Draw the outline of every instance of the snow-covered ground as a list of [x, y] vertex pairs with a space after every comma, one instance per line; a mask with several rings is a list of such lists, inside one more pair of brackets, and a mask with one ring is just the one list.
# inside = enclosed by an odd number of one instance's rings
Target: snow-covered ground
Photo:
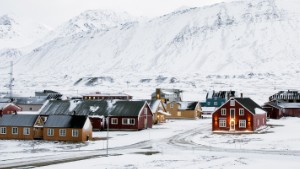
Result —
[[[300, 136], [295, 133], [300, 122], [300, 118], [284, 118], [280, 120], [272, 120], [268, 121], [268, 126], [259, 133], [255, 134], [212, 134], [211, 129], [211, 119], [185, 120], [169, 120], [167, 123], [156, 125], [151, 129], [133, 132], [125, 131], [121, 132], [114, 131], [109, 133], [109, 151], [110, 156], [106, 157], [106, 148], [107, 142], [105, 139], [107, 135], [107, 131], [94, 132], [94, 137], [99, 139], [85, 143], [71, 143], [57, 142], [0, 140], [0, 153], [2, 154], [0, 160], [0, 168], [12, 164], [21, 164], [30, 161], [35, 163], [41, 160], [41, 164], [28, 164], [28, 166], [47, 168], [122, 168], [179, 168], [179, 167], [192, 168], [261, 168], [266, 166], [274, 168], [298, 168], [300, 157]], [[58, 162], [56, 161], [71, 158], [68, 162]], [[81, 160], [75, 159], [78, 157], [86, 157]]]

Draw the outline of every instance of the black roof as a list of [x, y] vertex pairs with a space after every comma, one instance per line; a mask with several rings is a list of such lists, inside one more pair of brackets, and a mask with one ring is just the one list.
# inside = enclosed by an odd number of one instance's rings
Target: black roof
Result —
[[115, 103], [112, 108], [110, 112], [109, 110], [109, 114], [112, 116], [138, 116], [141, 110], [145, 103], [145, 101], [119, 101]]
[[145, 101], [112, 101], [106, 100], [108, 101], [98, 100], [63, 100], [65, 101], [57, 100], [50, 100], [45, 106], [41, 108], [40, 113], [40, 115], [69, 115], [94, 116], [92, 115], [106, 116], [109, 114], [113, 116], [136, 116], [140, 113], [139, 112], [145, 103]]
[[44, 127], [55, 128], [83, 128], [84, 125], [87, 119], [87, 116], [79, 116], [61, 115], [50, 115], [47, 119], [45, 123]]
[[6, 114], [1, 117], [3, 118], [0, 118], [0, 126], [5, 126], [28, 127], [32, 127], [34, 124], [38, 116], [39, 115], [26, 115]]
[[188, 102], [179, 102], [177, 103], [181, 105], [181, 106], [179, 110], [195, 110], [195, 109], [199, 102], [190, 102], [186, 101]]
[[235, 100], [236, 100], [240, 103], [246, 108], [254, 114], [255, 114], [255, 108], [258, 108], [263, 110], [261, 106], [260, 106], [255, 102], [251, 99], [249, 98], [235, 98]]
[[13, 102], [18, 105], [42, 105], [47, 101], [47, 97], [45, 96], [39, 96], [37, 97], [18, 97], [14, 98]]

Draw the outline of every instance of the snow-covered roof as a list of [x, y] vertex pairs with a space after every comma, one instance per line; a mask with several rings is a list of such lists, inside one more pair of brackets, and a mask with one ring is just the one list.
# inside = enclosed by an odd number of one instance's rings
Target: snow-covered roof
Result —
[[278, 106], [282, 108], [300, 108], [300, 103], [278, 103]]
[[216, 107], [201, 107], [203, 113], [204, 112], [213, 112], [218, 108]]
[[262, 110], [264, 109], [258, 108], [253, 109], [255, 110], [255, 114], [266, 114], [266, 111]]

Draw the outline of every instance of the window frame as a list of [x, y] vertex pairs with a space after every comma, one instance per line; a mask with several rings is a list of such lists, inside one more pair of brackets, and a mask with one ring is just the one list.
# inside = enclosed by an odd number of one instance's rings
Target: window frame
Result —
[[246, 120], [239, 120], [239, 128], [246, 128]]
[[221, 114], [222, 116], [226, 116], [226, 108], [221, 108]]
[[77, 129], [72, 129], [72, 137], [79, 137], [79, 130]]
[[239, 116], [244, 116], [245, 115], [245, 111], [244, 108], [239, 108]]
[[7, 128], [5, 127], [0, 127], [0, 134], [4, 134], [2, 135], [7, 134]]
[[54, 136], [54, 129], [50, 128], [48, 128], [47, 131], [47, 136]]
[[118, 124], [118, 118], [111, 118], [111, 124]]
[[219, 127], [221, 128], [222, 126], [222, 128], [226, 127], [226, 119], [219, 119]]
[[25, 127], [24, 129], [23, 127], [23, 135], [30, 135], [30, 128]]
[[135, 119], [133, 118], [122, 118], [122, 125], [135, 125]]
[[[59, 129], [59, 136], [64, 137], [66, 136], [66, 129]], [[63, 131], [64, 131], [64, 132], [63, 133]]]
[[230, 100], [230, 106], [235, 106], [235, 100]]
[[[11, 129], [12, 135], [17, 135], [18, 133], [18, 127], [12, 127], [12, 131]], [[15, 129], [15, 130], [14, 131], [14, 129]], [[17, 132], [14, 132], [15, 131]]]

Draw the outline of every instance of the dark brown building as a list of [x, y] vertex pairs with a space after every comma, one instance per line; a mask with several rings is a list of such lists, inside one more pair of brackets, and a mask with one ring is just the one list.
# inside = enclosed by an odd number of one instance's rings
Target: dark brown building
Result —
[[300, 117], [300, 103], [278, 102], [268, 102], [263, 105], [264, 110], [266, 110], [268, 118], [275, 119], [279, 119], [282, 117]]
[[257, 104], [251, 99], [249, 98], [230, 98], [230, 99], [214, 112], [212, 116], [212, 131], [215, 132], [252, 132], [256, 130], [260, 127], [266, 125], [266, 112]]
[[92, 93], [83, 95], [83, 99], [86, 100], [112, 100], [116, 99], [121, 100], [131, 100], [132, 98], [133, 97], [129, 95], [124, 93], [107, 93], [95, 92], [97, 93]]

